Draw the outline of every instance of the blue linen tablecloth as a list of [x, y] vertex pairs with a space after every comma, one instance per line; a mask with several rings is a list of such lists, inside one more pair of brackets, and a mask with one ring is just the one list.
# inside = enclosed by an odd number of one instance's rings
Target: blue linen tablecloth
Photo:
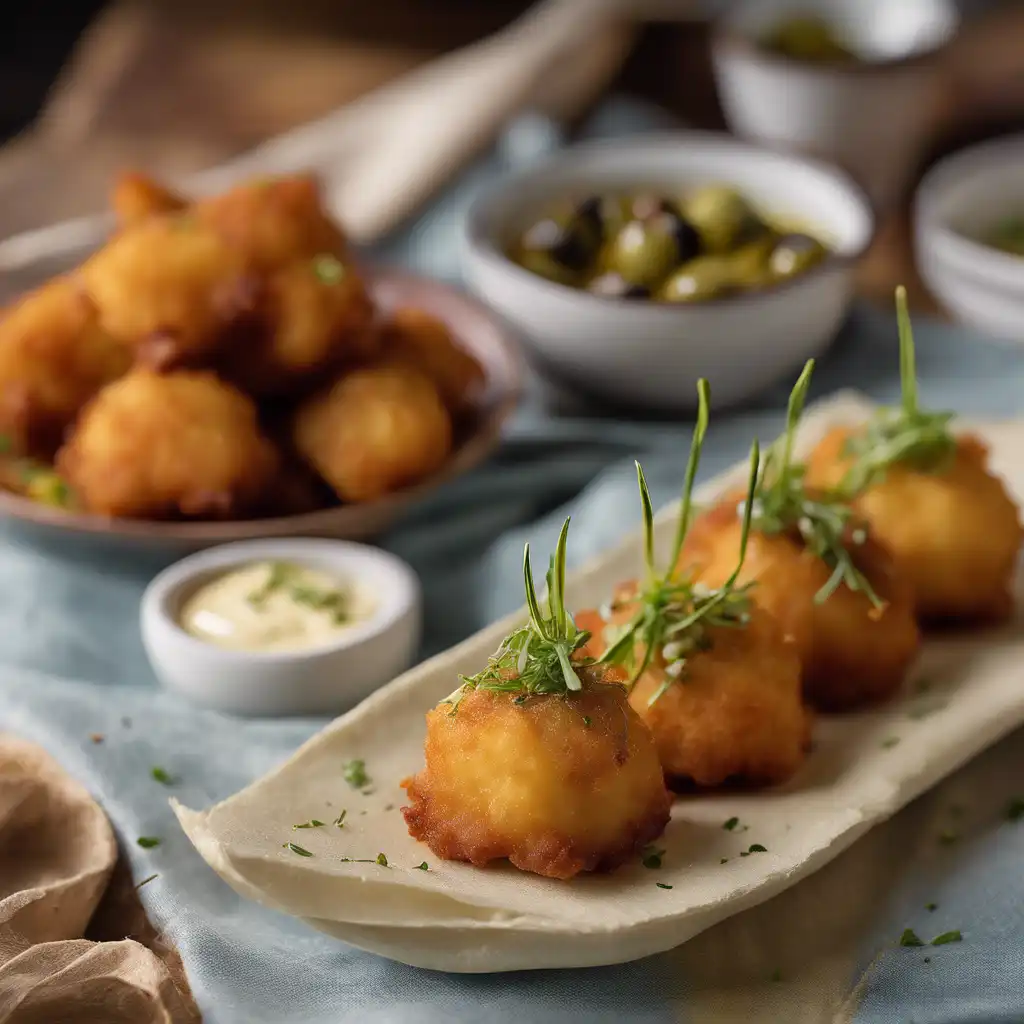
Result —
[[[281, 760], [324, 723], [320, 721], [238, 721], [194, 709], [156, 689], [136, 628], [139, 595], [153, 567], [57, 557], [28, 544], [14, 526], [0, 529], [0, 726], [40, 743], [97, 796], [118, 831], [138, 878], [159, 873], [140, 893], [152, 920], [179, 947], [201, 1008], [209, 1024], [374, 1024], [558, 1022], [852, 1021], [876, 1024], [1020, 1024], [1024, 1019], [1024, 825], [1009, 822], [1001, 811], [1024, 786], [1024, 734], [1018, 733], [864, 839], [828, 868], [772, 902], [733, 919], [672, 953], [622, 967], [509, 975], [449, 976], [408, 968], [344, 946], [238, 897], [207, 868], [179, 830], [149, 769], [159, 763], [180, 780], [173, 793], [189, 807], [201, 807], [227, 796]], [[439, 650], [520, 604], [522, 543], [549, 551], [565, 513], [574, 514], [570, 561], [579, 564], [637, 525], [633, 456], [641, 457], [657, 504], [675, 496], [688, 444], [688, 425], [600, 418], [591, 411], [554, 406], [534, 389], [493, 461], [424, 502], [383, 544], [412, 562], [426, 585], [426, 654]], [[929, 403], [987, 417], [1018, 414], [1024, 406], [1024, 353], [922, 321], [917, 326], [921, 387]], [[557, 131], [527, 118], [404, 236], [383, 247], [382, 255], [449, 278], [456, 278], [454, 235], [464, 204], [506, 164], [559, 143]], [[858, 309], [818, 371], [815, 393], [853, 385], [884, 401], [897, 395], [894, 322], [882, 313]], [[714, 417], [701, 472], [708, 476], [744, 456], [752, 434], [768, 439], [780, 428], [786, 385], [744, 410]], [[612, 134], [659, 125], [660, 114], [613, 102], [590, 125], [590, 134]], [[906, 926], [928, 935], [960, 928], [965, 941], [922, 954], [893, 943]], [[934, 838], [953, 803], [962, 808], [959, 843], [939, 849]], [[164, 837], [159, 849], [144, 852], [133, 843], [139, 834]], [[88, 740], [97, 731], [108, 738], [101, 747]]]

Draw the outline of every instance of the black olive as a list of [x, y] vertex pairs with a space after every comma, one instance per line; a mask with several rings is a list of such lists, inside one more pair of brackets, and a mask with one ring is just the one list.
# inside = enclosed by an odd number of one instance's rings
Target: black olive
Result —
[[645, 287], [631, 283], [615, 272], [608, 272], [593, 279], [587, 287], [593, 294], [611, 298], [640, 299], [650, 297], [650, 291]]
[[685, 263], [699, 256], [702, 250], [702, 241], [699, 232], [681, 213], [665, 211], [657, 218], [665, 224], [668, 231], [672, 236], [676, 245], [679, 263]]
[[555, 263], [567, 269], [582, 272], [589, 266], [595, 252], [595, 246], [590, 238], [574, 224], [562, 226], [551, 219], [537, 223], [524, 234], [522, 242], [525, 249], [545, 253]]

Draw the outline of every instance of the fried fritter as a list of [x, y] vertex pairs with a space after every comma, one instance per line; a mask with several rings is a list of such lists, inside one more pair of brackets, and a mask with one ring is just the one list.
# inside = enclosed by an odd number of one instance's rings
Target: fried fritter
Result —
[[[927, 473], [902, 464], [888, 467], [882, 479], [854, 498], [853, 505], [870, 526], [873, 534], [889, 549], [900, 573], [911, 582], [918, 617], [924, 622], [940, 624], [953, 621], [992, 622], [1005, 619], [1013, 612], [1013, 582], [1023, 535], [1018, 510], [1002, 482], [986, 468], [987, 449], [977, 436], [958, 437], [952, 463]], [[808, 480], [821, 487], [837, 487], [852, 462], [844, 450], [854, 431], [838, 427], [825, 436], [808, 461]]]
[[186, 517], [218, 519], [242, 516], [257, 505], [280, 468], [278, 450], [260, 433], [253, 401], [209, 372], [182, 371], [164, 374], [138, 369], [100, 391], [83, 412], [67, 444], [58, 452], [57, 467], [86, 509], [102, 515], [156, 519]]
[[81, 408], [102, 387], [127, 371], [132, 354], [99, 326], [96, 308], [82, 289], [72, 278], [58, 278], [27, 295], [0, 317], [0, 430], [13, 452], [50, 458]]
[[315, 178], [307, 175], [251, 180], [215, 197], [197, 201], [192, 210], [200, 223], [214, 231], [232, 251], [241, 256], [247, 266], [258, 272], [269, 272], [296, 261], [304, 262], [320, 255], [331, 256], [343, 264], [350, 262], [344, 233], [323, 209], [319, 186]]
[[426, 373], [435, 383], [449, 409], [457, 414], [471, 408], [486, 382], [483, 368], [475, 358], [456, 343], [445, 323], [427, 312], [415, 308], [407, 307], [396, 310], [385, 324], [382, 333], [383, 358], [405, 361]]
[[111, 206], [121, 228], [128, 227], [155, 215], [175, 213], [184, 210], [188, 204], [186, 200], [150, 177], [136, 172], [128, 172], [119, 176], [115, 183], [111, 196]]
[[438, 857], [481, 865], [505, 858], [520, 869], [563, 880], [584, 872], [617, 867], [662, 833], [670, 817], [670, 803], [652, 737], [627, 702], [624, 689], [582, 672], [584, 689], [567, 695], [537, 695], [521, 700], [514, 694], [480, 689], [464, 694], [455, 712], [445, 703], [427, 713], [426, 769], [403, 783], [411, 804], [402, 810], [412, 836], [426, 843]]
[[[703, 787], [715, 787], [731, 781], [754, 786], [779, 784], [789, 779], [803, 762], [810, 738], [810, 716], [802, 701], [800, 661], [794, 644], [785, 642], [780, 627], [769, 614], [754, 605], [748, 621], [743, 626], [707, 628], [708, 646], [687, 657], [681, 677], [670, 681], [664, 656], [657, 654], [631, 690], [629, 702], [653, 734], [665, 775], [671, 784], [690, 782]], [[633, 584], [620, 589], [607, 622], [595, 611], [576, 614], [576, 625], [593, 633], [583, 653], [598, 657], [606, 650], [605, 628], [627, 624], [636, 609]]]
[[297, 452], [327, 481], [342, 500], [354, 502], [371, 500], [422, 480], [440, 468], [452, 450], [452, 421], [433, 383], [426, 376], [411, 367], [370, 366], [344, 374], [325, 390], [301, 404], [295, 418], [293, 437]]
[[[865, 576], [884, 605], [876, 609], [865, 593], [852, 591], [844, 582], [824, 602], [816, 603], [816, 596], [831, 578], [831, 568], [791, 533], [768, 534], [752, 531], [739, 582], [757, 581], [750, 598], [774, 617], [796, 649], [802, 666], [805, 699], [823, 711], [843, 711], [887, 698], [899, 688], [920, 647], [920, 635], [914, 616], [912, 591], [908, 582], [897, 572], [887, 551], [866, 532], [862, 543], [850, 542], [848, 549], [859, 571]], [[691, 572], [694, 579], [713, 587], [722, 585], [736, 567], [741, 529], [737, 507], [743, 496], [736, 493], [696, 518], [684, 544], [679, 570]]]
[[101, 326], [116, 338], [132, 347], [140, 364], [163, 369], [205, 363], [230, 341], [244, 325], [254, 323], [260, 284], [238, 255], [212, 230], [200, 224], [189, 214], [147, 218], [116, 236], [85, 263], [79, 272], [87, 291], [98, 308]]

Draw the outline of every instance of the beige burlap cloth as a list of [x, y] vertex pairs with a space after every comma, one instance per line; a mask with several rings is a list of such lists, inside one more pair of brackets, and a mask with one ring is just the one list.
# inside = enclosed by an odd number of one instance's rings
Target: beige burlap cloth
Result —
[[118, 848], [109, 822], [89, 793], [69, 776], [40, 747], [0, 733], [0, 1024], [192, 1024], [201, 1020], [175, 952], [165, 945], [147, 922], [126, 867], [118, 863]]

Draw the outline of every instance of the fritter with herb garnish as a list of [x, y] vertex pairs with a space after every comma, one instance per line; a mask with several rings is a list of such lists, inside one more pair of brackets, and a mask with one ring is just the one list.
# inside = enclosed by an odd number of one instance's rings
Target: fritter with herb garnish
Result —
[[[813, 370], [813, 360], [807, 364], [790, 397], [786, 429], [761, 464], [752, 502], [750, 535], [738, 583], [757, 581], [751, 599], [774, 616], [794, 644], [801, 662], [805, 697], [813, 706], [829, 711], [852, 709], [890, 696], [900, 685], [921, 644], [909, 584], [898, 575], [889, 555], [841, 498], [806, 486], [803, 465], [794, 458], [795, 434]], [[744, 494], [733, 493], [696, 519], [685, 540], [680, 566], [693, 569], [693, 578], [713, 587], [720, 586], [734, 573], [744, 534]]]
[[896, 293], [899, 336], [902, 403], [898, 408], [880, 410], [863, 429], [837, 428], [824, 437], [808, 461], [808, 480], [816, 485], [841, 490], [890, 551], [900, 571], [912, 584], [918, 617], [924, 622], [997, 621], [1006, 618], [1013, 609], [1012, 582], [1023, 537], [1018, 510], [1001, 481], [986, 468], [986, 448], [977, 436], [954, 436], [950, 428], [952, 413], [923, 411], [918, 402], [914, 347], [904, 288]]
[[717, 589], [694, 583], [677, 566], [691, 516], [692, 490], [708, 418], [707, 385], [699, 382], [699, 410], [685, 480], [677, 530], [667, 572], [658, 572], [654, 562], [653, 509], [641, 467], [637, 465], [644, 525], [646, 578], [620, 587], [607, 610], [582, 614], [576, 620], [594, 633], [586, 648], [604, 664], [618, 666], [624, 673], [631, 704], [653, 732], [664, 771], [670, 783], [686, 781], [709, 787], [736, 780], [749, 784], [773, 784], [787, 780], [802, 763], [809, 736], [809, 718], [802, 701], [800, 663], [793, 645], [785, 642], [777, 622], [750, 600], [751, 584], [738, 585], [750, 526], [750, 494], [756, 485], [760, 454], [755, 441], [751, 457], [751, 472], [738, 562], [732, 575]]
[[548, 578], [547, 608], [542, 611], [534, 587], [527, 545], [524, 570], [529, 621], [508, 635], [486, 669], [464, 681], [457, 691], [427, 714], [426, 769], [403, 783], [411, 803], [402, 810], [412, 836], [426, 843], [437, 856], [481, 865], [506, 858], [519, 869], [566, 880], [582, 872], [614, 869], [660, 835], [669, 821], [670, 803], [652, 736], [629, 705], [623, 686], [604, 680], [601, 668], [579, 654], [589, 635], [577, 628], [564, 603], [565, 550], [568, 519], [562, 529]]

